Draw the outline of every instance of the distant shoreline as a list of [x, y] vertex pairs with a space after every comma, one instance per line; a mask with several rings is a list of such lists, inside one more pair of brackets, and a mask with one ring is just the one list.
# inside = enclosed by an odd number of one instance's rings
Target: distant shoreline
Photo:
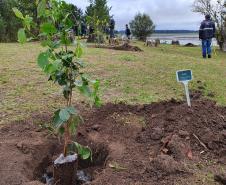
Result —
[[[189, 43], [191, 43], [198, 46], [199, 45], [201, 45], [201, 41], [199, 40], [199, 36], [198, 32], [180, 33], [179, 32], [175, 33], [171, 33], [167, 32], [169, 33], [154, 33], [149, 37], [146, 39], [151, 40], [160, 39], [161, 44], [162, 43], [171, 44], [172, 42], [172, 40], [176, 40], [180, 42], [181, 45], [185, 45]], [[216, 39], [213, 39], [213, 45], [216, 46], [217, 46], [217, 42]]]
[[[154, 34], [193, 34], [191, 33], [196, 34], [199, 32], [195, 30], [156, 30], [155, 29]], [[115, 32], [123, 35], [125, 32], [124, 30], [119, 30], [121, 31], [117, 31]]]
[[154, 33], [161, 34], [178, 34], [176, 33], [180, 34], [193, 33], [198, 33], [198, 31], [192, 30], [155, 30]]

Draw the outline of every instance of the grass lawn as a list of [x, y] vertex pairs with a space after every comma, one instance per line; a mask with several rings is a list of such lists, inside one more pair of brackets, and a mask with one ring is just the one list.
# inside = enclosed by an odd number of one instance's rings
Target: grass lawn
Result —
[[[193, 69], [194, 80], [190, 85], [192, 89], [198, 89], [200, 84], [205, 87], [204, 94], [207, 95], [211, 92], [215, 95], [212, 99], [216, 100], [221, 105], [226, 105], [226, 53], [217, 52], [213, 59], [205, 60], [201, 58], [201, 52], [199, 47], [195, 48], [188, 48], [175, 46], [163, 45], [157, 48], [151, 48], [145, 47], [140, 43], [136, 43], [145, 51], [140, 53], [119, 51], [103, 49], [85, 48], [84, 60], [87, 65], [87, 69], [91, 74], [92, 77], [101, 80], [101, 90], [100, 92], [103, 102], [123, 102], [131, 104], [142, 104], [171, 99], [171, 98], [182, 99], [184, 95], [183, 86], [177, 83], [175, 73], [179, 69]], [[47, 111], [54, 110], [64, 103], [61, 94], [61, 89], [57, 86], [47, 81], [47, 76], [45, 76], [36, 64], [36, 59], [39, 51], [43, 49], [39, 45], [39, 43], [30, 43], [23, 45], [15, 43], [5, 44], [1, 42], [0, 47], [0, 124], [18, 120], [25, 119], [35, 112], [42, 114]], [[75, 97], [75, 104], [78, 97]], [[201, 84], [196, 82], [201, 80]]]

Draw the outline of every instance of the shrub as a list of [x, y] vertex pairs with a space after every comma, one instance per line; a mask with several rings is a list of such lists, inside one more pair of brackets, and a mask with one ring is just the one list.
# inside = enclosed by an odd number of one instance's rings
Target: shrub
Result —
[[149, 36], [154, 32], [155, 28], [155, 26], [149, 15], [145, 14], [138, 13], [135, 17], [130, 23], [130, 27], [133, 35], [139, 39], [140, 40], [145, 41], [147, 36]]

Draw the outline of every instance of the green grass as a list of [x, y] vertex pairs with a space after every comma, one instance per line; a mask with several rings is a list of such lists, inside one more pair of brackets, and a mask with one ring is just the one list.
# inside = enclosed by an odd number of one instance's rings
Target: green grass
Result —
[[[155, 48], [144, 47], [142, 43], [135, 43], [141, 47], [145, 51], [140, 53], [132, 52], [117, 51], [105, 49], [85, 48], [84, 60], [87, 64], [87, 69], [93, 77], [101, 80], [101, 90], [100, 92], [103, 102], [125, 102], [130, 104], [147, 103], [171, 99], [171, 98], [182, 99], [184, 95], [183, 86], [176, 82], [175, 71], [182, 69], [193, 69], [194, 79], [190, 86], [193, 89], [197, 89], [199, 85], [196, 81], [201, 81], [205, 86], [204, 94], [211, 92], [215, 95], [212, 99], [216, 100], [221, 105], [226, 105], [226, 53], [221, 53], [217, 51], [217, 55], [209, 60], [202, 60], [200, 52], [200, 48], [188, 48], [165, 45]], [[47, 77], [42, 72], [36, 64], [36, 59], [38, 54], [42, 49], [38, 43], [29, 43], [24, 45], [16, 44], [5, 44], [3, 42], [0, 46], [0, 111], [0, 124], [26, 118], [30, 116], [35, 112], [44, 112], [54, 110], [58, 107], [64, 105], [64, 101], [61, 95], [61, 89], [57, 86], [47, 81]], [[84, 100], [75, 95], [74, 103]]]

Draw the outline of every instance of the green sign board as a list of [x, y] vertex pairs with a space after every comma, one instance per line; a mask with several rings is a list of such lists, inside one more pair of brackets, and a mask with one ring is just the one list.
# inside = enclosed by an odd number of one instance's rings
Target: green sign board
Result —
[[191, 81], [193, 77], [192, 76], [192, 71], [190, 70], [180, 70], [182, 71], [177, 71], [177, 81], [180, 82], [186, 82]]
[[185, 92], [187, 100], [188, 106], [191, 107], [191, 102], [189, 92], [188, 86], [188, 82], [192, 80], [193, 79], [192, 75], [192, 71], [190, 70], [181, 70], [176, 72], [177, 80], [179, 82], [183, 83], [185, 88]]

